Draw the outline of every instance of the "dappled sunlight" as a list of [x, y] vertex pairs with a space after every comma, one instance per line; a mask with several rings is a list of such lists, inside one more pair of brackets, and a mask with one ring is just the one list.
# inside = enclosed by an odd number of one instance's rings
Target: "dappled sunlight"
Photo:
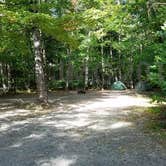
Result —
[[[113, 97], [111, 93], [107, 93], [107, 96], [106, 96], [89, 101], [83, 101], [79, 104], [78, 102], [77, 104], [71, 103], [73, 104], [67, 103], [61, 103], [59, 107], [60, 109], [58, 113], [57, 112], [53, 112], [47, 119], [44, 117], [38, 119], [40, 123], [47, 126], [51, 126], [61, 130], [75, 130], [75, 133], [71, 132], [73, 133], [69, 136], [76, 136], [76, 137], [80, 136], [77, 132], [77, 131], [85, 129], [97, 131], [110, 130], [114, 130], [122, 128], [128, 128], [133, 126], [132, 122], [127, 122], [120, 119], [115, 120], [118, 116], [122, 118], [128, 115], [132, 112], [135, 107], [143, 108], [152, 106], [151, 102], [150, 104], [150, 99], [139, 96], [120, 95], [116, 95]], [[53, 115], [55, 118], [52, 119]]]
[[14, 121], [10, 124], [14, 126], [19, 125], [24, 125], [29, 123], [28, 118], [27, 120], [15, 121]]
[[[6, 112], [2, 114], [0, 114], [0, 122], [1, 120], [0, 128], [0, 132], [4, 132], [8, 130], [14, 126], [21, 126], [29, 123], [29, 120], [28, 119], [24, 120], [20, 120], [18, 117], [29, 115], [29, 111], [28, 113], [27, 110], [21, 109], [14, 109], [16, 110]], [[15, 130], [17, 129], [16, 127]]]
[[0, 125], [0, 132], [2, 132], [8, 130], [11, 126], [8, 124], [3, 123], [3, 124]]
[[[0, 112], [0, 146], [2, 150], [1, 153], [3, 158], [7, 158], [6, 155], [10, 151], [10, 161], [15, 161], [15, 158], [19, 158], [22, 166], [22, 162], [26, 158], [27, 165], [46, 166], [71, 166], [83, 164], [89, 156], [92, 156], [92, 162], [93, 160], [93, 152], [96, 156], [96, 163], [89, 163], [85, 165], [98, 165], [105, 161], [105, 157], [109, 152], [109, 159], [113, 152], [117, 153], [117, 158], [119, 158], [119, 154], [124, 152], [130, 146], [133, 148], [138, 138], [141, 139], [140, 143], [144, 142], [143, 148], [146, 147], [149, 140], [144, 139], [144, 135], [138, 133], [134, 133], [138, 126], [132, 119], [128, 118], [131, 114], [140, 113], [136, 108], [142, 109], [151, 105], [149, 99], [144, 97], [121, 93], [114, 93], [108, 92], [103, 95], [102, 94], [97, 96], [88, 94], [86, 95], [81, 95], [65, 96], [63, 100], [59, 100], [59, 103], [52, 103], [52, 107], [48, 110], [35, 109], [35, 110], [15, 108], [12, 110], [5, 110], [4, 112]], [[124, 142], [128, 142], [122, 148]], [[129, 155], [133, 154], [133, 152]]]
[[77, 110], [81, 111], [88, 110], [94, 110], [98, 111], [99, 115], [104, 110], [102, 109], [111, 108], [109, 109], [116, 108], [121, 108], [134, 106], [145, 107], [149, 107], [153, 105], [150, 103], [150, 99], [141, 97], [125, 96], [118, 96], [112, 99], [110, 98], [109, 97], [91, 102], [86, 103], [83, 107], [81, 107]]
[[10, 105], [12, 106], [6, 105], [1, 105], [0, 110], [0, 112], [4, 112], [8, 111], [12, 109], [15, 109], [15, 106]]
[[35, 133], [32, 134], [28, 136], [24, 137], [24, 139], [34, 139], [32, 140], [36, 139], [34, 140], [39, 139], [40, 139], [44, 137], [46, 135], [42, 134], [33, 134]]
[[100, 123], [93, 125], [87, 128], [92, 129], [96, 131], [109, 130], [107, 129], [111, 130], [109, 131], [117, 129], [128, 128], [133, 126], [133, 123], [129, 122], [126, 122], [120, 121], [118, 122], [117, 120], [117, 122], [110, 124], [112, 123], [108, 124], [110, 123]]
[[130, 107], [128, 106], [133, 106], [146, 107], [150, 107], [154, 104], [150, 103], [151, 100], [148, 98], [146, 98], [141, 96], [135, 97], [137, 96], [118, 96], [117, 99], [119, 102], [119, 106], [123, 107], [125, 106]]
[[75, 157], [77, 156], [74, 156], [70, 158], [68, 158], [64, 156], [59, 156], [61, 157], [47, 159], [45, 160], [41, 160], [36, 162], [37, 166], [71, 166], [76, 163], [77, 158]]
[[115, 123], [110, 126], [112, 130], [113, 129], [124, 128], [130, 126], [132, 126], [132, 123], [130, 122], [119, 122]]
[[97, 131], [108, 130], [108, 129], [111, 130], [122, 128], [132, 127], [130, 126], [134, 125], [130, 122], [121, 121], [113, 119], [117, 116], [117, 114], [113, 114], [115, 113], [108, 110], [103, 112], [106, 112], [102, 114], [98, 114], [98, 112], [96, 111], [90, 111], [86, 112], [86, 116], [81, 112], [73, 112], [73, 114], [71, 115], [65, 114], [65, 113], [61, 116], [58, 115], [57, 118], [55, 114], [55, 118], [54, 120], [51, 118], [46, 121], [43, 119], [41, 119], [39, 120], [42, 125], [55, 127], [56, 128], [60, 130], [64, 130], [68, 131], [70, 129], [74, 131], [75, 131], [75, 133], [71, 132], [73, 133], [69, 136], [77, 136], [75, 137], [81, 136], [76, 132], [80, 130], [86, 130], [84, 129]]
[[81, 118], [78, 118], [72, 121], [67, 121], [66, 124], [67, 126], [78, 127], [82, 127], [86, 125], [88, 125], [86, 117], [85, 119]]
[[23, 109], [14, 109], [11, 111], [4, 112], [0, 114], [0, 119], [8, 118], [11, 117], [19, 115], [23, 115], [22, 116], [24, 115], [28, 115], [29, 113], [27, 110]]
[[[110, 130], [126, 127], [130, 127], [132, 123], [128, 122], [124, 122], [119, 119], [114, 122], [114, 117], [122, 116], [126, 116], [134, 110], [130, 109], [133, 107], [147, 107], [152, 106], [149, 99], [141, 96], [125, 95], [126, 94], [117, 95], [120, 93], [117, 93], [109, 91], [96, 98], [94, 94], [94, 98], [89, 101], [87, 100], [85, 95], [79, 97], [80, 102], [73, 100], [77, 98], [77, 95], [73, 95], [70, 99], [69, 96], [60, 97], [65, 100], [62, 103], [59, 99], [59, 105], [56, 106], [55, 111], [49, 114], [46, 113], [36, 119], [36, 123], [40, 123], [44, 126], [53, 127], [57, 129], [64, 130], [77, 129], [79, 130], [84, 128], [91, 129], [95, 131], [100, 131], [109, 129]], [[7, 131], [10, 127], [18, 125], [24, 125], [30, 122], [30, 118], [36, 118], [31, 116], [38, 110], [33, 111], [22, 109], [16, 109], [1, 113], [0, 114], [0, 119], [6, 119], [14, 117], [11, 123], [2, 123], [0, 127], [0, 131]], [[80, 135], [76, 132], [71, 135], [77, 137]], [[19, 119], [20, 118], [25, 116], [27, 115], [26, 119]], [[30, 137], [35, 138], [35, 135], [32, 134]], [[36, 136], [36, 139], [41, 137], [40, 136]], [[19, 116], [18, 119], [17, 121], [17, 116]]]
[[13, 148], [18, 148], [22, 146], [24, 144], [22, 143], [16, 143], [8, 147]]

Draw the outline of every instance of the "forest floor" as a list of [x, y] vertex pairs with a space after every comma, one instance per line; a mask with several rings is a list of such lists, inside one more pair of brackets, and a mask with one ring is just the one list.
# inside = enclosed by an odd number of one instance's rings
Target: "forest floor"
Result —
[[92, 91], [85, 94], [77, 94], [76, 92], [60, 93], [52, 93], [49, 97], [49, 101], [51, 104], [51, 108], [44, 110], [34, 105], [35, 96], [21, 95], [17, 95], [13, 97], [0, 97], [0, 166], [166, 166], [166, 147], [158, 141], [158, 137], [146, 129], [146, 125], [148, 120], [144, 114], [146, 109], [153, 107], [155, 107], [155, 105], [151, 103], [149, 98], [130, 91], [107, 91], [97, 92]]

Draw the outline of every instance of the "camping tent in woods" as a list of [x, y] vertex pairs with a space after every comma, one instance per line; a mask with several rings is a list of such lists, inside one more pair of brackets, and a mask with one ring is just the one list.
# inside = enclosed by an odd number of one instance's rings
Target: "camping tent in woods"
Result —
[[123, 83], [120, 81], [116, 81], [116, 83], [115, 81], [111, 87], [112, 90], [123, 90], [127, 89], [127, 88], [124, 83]]

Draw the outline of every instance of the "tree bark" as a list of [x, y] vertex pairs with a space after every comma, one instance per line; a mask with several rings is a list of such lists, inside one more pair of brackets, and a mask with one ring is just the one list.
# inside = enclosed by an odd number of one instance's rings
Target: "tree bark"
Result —
[[63, 63], [62, 59], [60, 59], [59, 70], [59, 78], [60, 80], [64, 80], [64, 61]]
[[101, 65], [102, 73], [101, 71], [102, 83], [102, 90], [104, 90], [105, 78], [105, 65], [104, 52], [103, 39], [102, 37], [101, 51]]
[[4, 67], [3, 63], [0, 63], [0, 70], [1, 82], [3, 91], [5, 94], [5, 92], [7, 88], [5, 81]]
[[89, 48], [87, 51], [87, 56], [85, 58], [85, 84], [84, 82], [85, 86], [85, 89], [88, 88], [88, 84], [89, 74], [89, 66], [88, 68], [89, 55], [88, 56], [89, 52]]
[[69, 82], [72, 80], [73, 76], [73, 70], [71, 62], [71, 52], [70, 48], [67, 48], [68, 61], [67, 64], [66, 78], [66, 90], [69, 90]]
[[[111, 72], [109, 78], [109, 84], [110, 86], [112, 82], [114, 77], [114, 71], [112, 63], [113, 61], [113, 49], [111, 44], [110, 46], [110, 50], [109, 54], [110, 52], [110, 57], [111, 63], [110, 64]], [[111, 39], [110, 38], [110, 40], [111, 40]]]
[[[121, 54], [121, 50], [118, 51], [118, 57], [119, 55], [118, 59], [119, 57], [118, 62], [118, 80], [122, 80], [122, 67]], [[119, 39], [118, 40], [120, 41], [118, 41], [120, 45], [121, 37], [121, 36], [119, 33]]]
[[7, 83], [8, 89], [7, 90], [9, 91], [11, 87], [11, 72], [10, 65], [8, 63], [6, 67], [7, 69]]
[[47, 104], [48, 104], [48, 97], [46, 85], [45, 79], [44, 66], [44, 55], [42, 47], [41, 38], [41, 33], [39, 29], [35, 29], [33, 32], [33, 44], [34, 48], [35, 62], [35, 69], [36, 79], [36, 83], [38, 94], [38, 98], [40, 103]]

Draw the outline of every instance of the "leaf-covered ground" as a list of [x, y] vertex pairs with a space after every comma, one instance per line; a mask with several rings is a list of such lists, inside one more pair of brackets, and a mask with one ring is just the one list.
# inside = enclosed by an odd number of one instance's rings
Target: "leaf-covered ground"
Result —
[[144, 129], [148, 119], [144, 115], [144, 111], [154, 106], [150, 103], [150, 99], [147, 98], [130, 91], [125, 91], [121, 92], [115, 91], [105, 91], [101, 92], [90, 92], [81, 95], [74, 92], [66, 93], [60, 93], [50, 94], [49, 99], [52, 108], [47, 109], [43, 109], [39, 107], [34, 103], [35, 97], [21, 96], [17, 96], [10, 98], [0, 98], [0, 165], [5, 166], [123, 166], [141, 166], [165, 166], [166, 160], [166, 147], [159, 143], [157, 137]]

